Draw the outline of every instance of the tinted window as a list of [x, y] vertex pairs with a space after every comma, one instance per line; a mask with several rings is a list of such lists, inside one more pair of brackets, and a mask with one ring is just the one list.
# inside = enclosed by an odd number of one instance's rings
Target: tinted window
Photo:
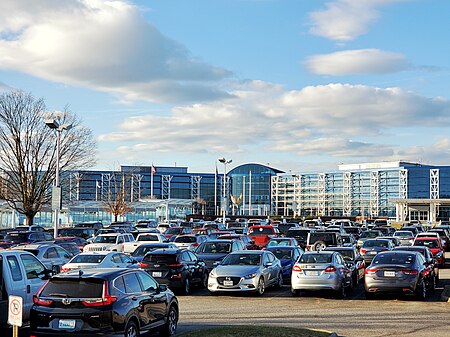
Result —
[[363, 246], [364, 248], [375, 247], [388, 247], [389, 245], [389, 241], [385, 240], [368, 240], [364, 242]]
[[419, 246], [425, 246], [429, 248], [439, 248], [439, 246], [437, 240], [416, 240], [414, 243], [414, 245]]
[[159, 236], [155, 235], [140, 235], [138, 239], [140, 241], [159, 241]]
[[190, 255], [189, 256], [188, 252], [183, 252], [181, 256], [181, 260], [184, 261], [188, 262], [192, 261]]
[[229, 253], [231, 248], [231, 244], [227, 242], [206, 242], [201, 245], [201, 246], [197, 253], [205, 253], [209, 254], [220, 253]]
[[258, 227], [254, 228], [250, 228], [249, 231], [249, 235], [251, 236], [268, 235], [273, 234], [274, 232], [273, 228], [269, 227]]
[[122, 262], [120, 255], [121, 254], [117, 254], [113, 255], [112, 259], [111, 259], [113, 263], [117, 263], [121, 264]]
[[61, 295], [65, 297], [66, 296], [70, 298], [101, 298], [103, 290], [103, 280], [99, 279], [81, 279], [77, 278], [71, 279], [64, 279], [52, 278], [47, 284], [42, 291], [41, 296], [56, 296]]
[[96, 243], [116, 243], [116, 236], [102, 236], [100, 235], [95, 238], [93, 242]]
[[145, 273], [137, 273], [138, 276], [141, 281], [142, 285], [143, 285], [144, 291], [155, 291], [158, 287], [157, 283], [152, 277]]
[[230, 254], [223, 259], [222, 265], [260, 265], [261, 263], [261, 255], [259, 254]]
[[57, 258], [58, 256], [57, 252], [55, 248], [51, 247], [52, 248], [48, 248], [44, 256], [46, 258]]
[[[15, 281], [19, 281], [22, 280], [22, 273], [16, 257], [14, 256], [9, 256], [7, 257], [8, 265], [9, 265], [13, 280]], [[0, 262], [1, 264], [1, 260]]]
[[139, 282], [135, 273], [131, 273], [123, 276], [126, 292], [127, 293], [134, 293], [141, 292], [142, 290]]
[[75, 256], [71, 261], [70, 259], [70, 263], [101, 263], [104, 259], [107, 256], [105, 255], [80, 255], [82, 254]]
[[23, 263], [27, 277], [27, 279], [32, 279], [40, 277], [42, 277], [44, 274], [45, 267], [34, 257], [29, 255], [21, 255], [21, 259]]
[[196, 260], [198, 260], [196, 255], [193, 253], [189, 251], [187, 253], [189, 256], [191, 261], [196, 262], [198, 261]]
[[332, 255], [330, 254], [303, 254], [299, 260], [299, 263], [331, 263], [332, 261]]
[[194, 236], [178, 236], [174, 241], [174, 242], [181, 243], [195, 243], [196, 241], [196, 237]]
[[161, 265], [172, 264], [176, 264], [177, 262], [177, 256], [174, 254], [148, 254], [144, 257], [144, 261], [147, 262], [152, 263], [156, 263]]
[[414, 263], [415, 259], [415, 258], [414, 254], [400, 253], [390, 254], [381, 253], [377, 254], [372, 263], [375, 264], [407, 264], [409, 265]]
[[114, 280], [114, 287], [121, 291], [123, 293], [125, 293], [125, 285], [122, 277], [118, 277], [118, 278]]

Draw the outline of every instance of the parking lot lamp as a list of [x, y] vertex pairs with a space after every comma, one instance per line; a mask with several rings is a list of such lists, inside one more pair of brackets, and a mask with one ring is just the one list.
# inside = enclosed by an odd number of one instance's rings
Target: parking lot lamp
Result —
[[226, 168], [227, 164], [231, 163], [232, 162], [231, 158], [230, 160], [226, 160], [225, 158], [219, 158], [218, 161], [223, 164], [224, 164], [223, 184], [223, 193], [222, 197], [223, 207], [222, 205], [223, 211], [223, 224], [225, 227], [226, 204], [227, 206], [226, 199], [226, 178], [227, 170]]

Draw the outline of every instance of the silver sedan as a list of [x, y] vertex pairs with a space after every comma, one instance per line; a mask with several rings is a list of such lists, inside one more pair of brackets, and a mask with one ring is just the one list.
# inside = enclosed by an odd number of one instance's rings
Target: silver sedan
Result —
[[215, 294], [223, 292], [254, 292], [261, 296], [267, 287], [272, 286], [282, 287], [283, 283], [282, 269], [280, 260], [272, 253], [268, 251], [243, 251], [230, 253], [210, 272], [208, 282], [208, 289], [211, 294]]

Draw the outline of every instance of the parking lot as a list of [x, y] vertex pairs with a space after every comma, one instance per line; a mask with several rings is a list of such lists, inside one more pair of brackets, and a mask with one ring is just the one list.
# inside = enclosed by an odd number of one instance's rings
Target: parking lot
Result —
[[193, 292], [193, 296], [179, 296], [180, 304], [182, 310], [180, 318], [179, 333], [193, 329], [214, 325], [243, 324], [260, 325], [276, 325], [311, 328], [336, 332], [340, 336], [390, 336], [394, 334], [398, 336], [447, 336], [450, 317], [450, 304], [440, 298], [446, 284], [450, 287], [450, 254], [447, 253], [447, 268], [440, 271], [440, 281], [436, 290], [423, 302], [417, 301], [413, 298], [395, 297], [390, 296], [368, 301], [364, 295], [364, 288], [362, 284], [349, 293], [346, 299], [337, 299], [332, 294], [314, 293], [304, 294], [300, 297], [295, 298], [291, 296], [289, 286], [285, 285], [282, 289], [270, 289], [261, 297], [249, 295], [234, 295], [210, 296], [206, 290], [198, 290]]

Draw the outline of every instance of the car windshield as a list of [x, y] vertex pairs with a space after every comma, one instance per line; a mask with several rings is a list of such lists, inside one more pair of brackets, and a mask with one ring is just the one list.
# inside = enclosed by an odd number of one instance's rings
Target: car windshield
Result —
[[221, 265], [260, 265], [261, 261], [261, 255], [259, 254], [231, 254], [227, 256], [226, 256], [224, 260], [222, 261]]
[[291, 259], [293, 254], [293, 250], [279, 249], [273, 249], [275, 250], [270, 250], [277, 258], [281, 260], [284, 259]]
[[290, 246], [290, 240], [286, 239], [284, 239], [279, 240], [272, 240], [268, 242], [267, 247], [276, 246]]
[[178, 236], [174, 241], [174, 242], [179, 243], [196, 243], [196, 237], [194, 236]]
[[332, 259], [332, 254], [318, 254], [312, 253], [310, 254], [303, 254], [299, 260], [299, 263], [307, 263], [312, 264], [316, 263], [320, 264], [325, 263], [331, 263]]
[[258, 227], [254, 228], [250, 228], [249, 231], [249, 235], [253, 236], [266, 235], [274, 234], [273, 229], [274, 228], [268, 227]]
[[415, 246], [425, 246], [429, 248], [439, 248], [439, 246], [437, 240], [416, 240], [414, 243]]
[[52, 278], [48, 282], [41, 292], [40, 296], [45, 297], [51, 297], [78, 298], [82, 297], [83, 298], [102, 298], [103, 286], [104, 281], [101, 279], [82, 279], [78, 278], [70, 279], [58, 279]]
[[414, 234], [410, 231], [398, 231], [394, 233], [394, 236], [403, 237], [414, 237]]
[[416, 257], [412, 254], [404, 253], [396, 253], [392, 254], [379, 253], [374, 259], [372, 263], [373, 264], [398, 264], [403, 265], [407, 264], [409, 265], [413, 263]]
[[104, 236], [100, 235], [96, 237], [93, 242], [96, 243], [116, 243], [116, 236]]
[[89, 255], [81, 255], [81, 254], [76, 256], [68, 263], [96, 263], [96, 264], [100, 263], [105, 259], [106, 255], [99, 255], [95, 254]]
[[363, 232], [360, 236], [360, 238], [374, 238], [378, 236], [379, 236], [379, 232], [373, 231], [365, 231], [367, 232]]
[[388, 241], [386, 240], [368, 240], [366, 241], [365, 241], [362, 247], [366, 248], [373, 247], [388, 247], [389, 245]]
[[144, 256], [144, 262], [155, 264], [165, 265], [172, 264], [176, 264], [177, 262], [177, 255], [175, 254], [158, 254], [150, 253]]
[[220, 254], [229, 253], [231, 250], [231, 244], [227, 242], [206, 242], [208, 243], [203, 243], [196, 252], [197, 253], [212, 254]]

